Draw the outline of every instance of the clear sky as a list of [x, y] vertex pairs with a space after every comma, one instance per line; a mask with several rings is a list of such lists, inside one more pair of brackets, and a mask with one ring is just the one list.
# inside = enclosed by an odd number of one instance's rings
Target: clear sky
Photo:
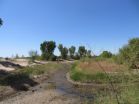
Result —
[[[0, 17], [4, 20], [4, 25], [0, 29], [0, 56], [10, 56], [17, 53], [21, 55], [21, 54], [28, 55], [28, 51], [33, 49], [39, 51], [40, 43], [46, 40], [54, 40], [57, 44], [61, 43], [68, 47], [72, 45], [78, 46], [81, 45], [85, 45], [90, 48], [97, 54], [104, 50], [108, 50], [113, 52], [117, 52], [119, 48], [126, 44], [129, 39], [130, 38], [139, 36], [139, 0], [0, 0]], [[54, 53], [58, 54], [58, 50]]]

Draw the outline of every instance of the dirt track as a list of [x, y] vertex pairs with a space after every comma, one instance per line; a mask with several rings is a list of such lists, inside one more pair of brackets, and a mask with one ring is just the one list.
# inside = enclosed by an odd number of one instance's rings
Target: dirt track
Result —
[[59, 70], [52, 75], [51, 75], [49, 79], [38, 85], [34, 87], [30, 88], [31, 89], [25, 92], [18, 92], [15, 94], [7, 98], [0, 102], [0, 104], [78, 104], [82, 104], [84, 96], [85, 97], [87, 97], [87, 95], [83, 93], [79, 92], [79, 90], [74, 86], [66, 80], [66, 73], [69, 71], [70, 67], [69, 65], [64, 64], [62, 69]]

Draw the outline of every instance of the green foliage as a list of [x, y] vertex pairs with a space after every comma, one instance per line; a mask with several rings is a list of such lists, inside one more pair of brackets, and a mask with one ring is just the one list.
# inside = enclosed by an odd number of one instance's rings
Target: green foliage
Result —
[[73, 80], [83, 82], [87, 82], [85, 83], [89, 82], [102, 83], [106, 83], [108, 80], [108, 76], [107, 78], [106, 74], [98, 72], [99, 73], [93, 74], [93, 75], [88, 73], [88, 74], [85, 73], [81, 71], [77, 71], [76, 69], [74, 70], [72, 70], [71, 77]]
[[91, 52], [91, 50], [88, 50], [86, 55], [87, 55], [88, 58], [91, 58], [92, 57]]
[[42, 59], [46, 60], [50, 60], [54, 58], [52, 58], [54, 55], [54, 51], [56, 47], [56, 43], [53, 41], [45, 41], [40, 45], [40, 49], [42, 53]]
[[58, 48], [62, 56], [63, 45], [61, 44], [59, 44]]
[[30, 52], [29, 50], [29, 55], [31, 59], [32, 62], [34, 62], [34, 61], [37, 57], [38, 56], [38, 52], [36, 51], [31, 50]]
[[81, 59], [80, 58], [79, 52], [78, 54], [76, 51], [74, 59], [77, 60]]
[[[105, 84], [109, 83], [109, 80], [107, 74], [106, 74], [103, 72], [97, 72], [93, 74], [88, 73], [81, 71], [80, 72], [77, 68], [76, 70], [77, 66], [74, 70], [73, 68], [71, 72], [71, 77], [73, 80], [81, 82], [86, 83], [90, 82], [100, 84]], [[121, 74], [108, 74], [110, 78], [112, 83], [122, 83], [122, 82], [126, 83], [132, 80], [132, 78], [128, 75], [124, 75], [124, 76]]]
[[86, 51], [85, 46], [80, 46], [78, 52], [80, 56], [80, 58], [87, 56], [86, 55], [87, 49]]
[[105, 58], [111, 58], [112, 57], [112, 53], [107, 51], [103, 51], [100, 55], [100, 57]]
[[62, 44], [59, 44], [58, 48], [61, 54], [61, 58], [63, 59], [67, 59], [68, 55], [68, 50], [65, 46], [64, 48]]
[[117, 55], [118, 59], [117, 57], [118, 61], [120, 60], [120, 63], [124, 64], [122, 63], [124, 63], [128, 65], [130, 69], [131, 68], [138, 68], [139, 62], [139, 38], [134, 38], [130, 40], [129, 40], [128, 44], [124, 46], [124, 47], [119, 50], [119, 54]]
[[17, 53], [15, 57], [17, 59], [19, 59], [19, 55]]
[[1, 18], [0, 19], [0, 26], [3, 25], [3, 22]]
[[75, 46], [71, 46], [69, 49], [70, 58], [74, 59], [76, 48]]
[[[138, 104], [139, 100], [139, 85], [132, 84], [128, 84], [128, 85], [125, 86], [127, 87], [120, 88], [120, 87], [116, 90], [118, 90], [118, 96], [120, 104]], [[117, 104], [117, 102], [115, 98], [115, 94], [110, 90], [107, 90], [105, 87], [104, 90], [102, 90], [96, 91], [96, 95], [95, 99], [94, 104]]]

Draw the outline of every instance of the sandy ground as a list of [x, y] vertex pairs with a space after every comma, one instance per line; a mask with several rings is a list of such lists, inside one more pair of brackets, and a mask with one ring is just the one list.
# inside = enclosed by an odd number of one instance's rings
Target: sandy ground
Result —
[[19, 67], [19, 66], [24, 67], [28, 66], [29, 64], [29, 60], [25, 59], [18, 59], [14, 60], [7, 60], [9, 61], [5, 60], [1, 60], [0, 63], [0, 70], [8, 71], [12, 71]]
[[15, 70], [15, 68], [8, 67], [4, 67], [4, 66], [0, 64], [0, 70], [11, 71]]
[[[45, 61], [35, 61], [35, 63], [32, 63], [30, 64], [28, 59], [13, 59], [15, 60], [11, 60], [5, 61], [7, 60], [1, 60], [0, 62], [3, 62], [8, 63], [4, 65], [0, 63], [0, 70], [9, 71], [17, 70], [15, 69], [19, 67], [15, 67], [15, 66], [19, 66], [23, 67], [36, 65], [39, 64], [37, 65], [49, 63]], [[12, 66], [13, 63], [14, 66]]]
[[80, 100], [79, 99], [72, 96], [71, 97], [64, 95], [66, 94], [58, 93], [56, 90], [52, 89], [54, 90], [49, 90], [36, 92], [32, 93], [28, 92], [29, 93], [19, 95], [15, 97], [5, 100], [1, 102], [0, 103], [1, 104], [78, 104], [76, 103]]
[[2, 100], [1, 98], [0, 104], [85, 104], [83, 103], [82, 102], [82, 97], [81, 99], [79, 94], [78, 96], [79, 93], [76, 94], [74, 88], [74, 86], [67, 81], [66, 78], [66, 74], [69, 69], [67, 65], [63, 65], [63, 68], [59, 70], [58, 70], [53, 74], [46, 80], [45, 80], [39, 84], [33, 87], [30, 87], [28, 91], [18, 91], [9, 96], [5, 96]]

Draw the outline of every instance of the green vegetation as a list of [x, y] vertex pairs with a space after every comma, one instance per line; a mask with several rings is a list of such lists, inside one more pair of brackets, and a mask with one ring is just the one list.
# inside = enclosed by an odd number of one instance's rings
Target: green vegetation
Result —
[[75, 58], [75, 54], [76, 48], [75, 46], [71, 46], [69, 49], [70, 58], [73, 59]]
[[0, 19], [0, 26], [3, 25], [3, 22], [1, 18]]
[[80, 58], [82, 58], [86, 56], [86, 52], [87, 52], [85, 48], [85, 46], [80, 46], [78, 51]]
[[29, 50], [29, 55], [31, 59], [32, 62], [36, 61], [34, 60], [37, 59], [38, 55], [39, 56], [37, 51], [35, 51], [31, 50], [30, 52]]
[[[121, 88], [119, 88], [117, 89], [118, 93], [118, 96], [120, 104], [138, 104], [139, 100], [139, 85], [134, 85], [130, 84], [129, 86], [129, 84]], [[94, 90], [96, 91], [96, 95], [95, 99], [94, 104], [118, 104], [116, 99], [115, 96], [115, 92], [114, 94], [112, 90], [109, 90], [105, 88], [103, 90], [97, 89], [99, 90]]]
[[121, 64], [125, 64], [129, 66], [130, 70], [132, 68], [139, 68], [139, 38], [132, 38], [134, 39], [130, 39], [127, 45], [126, 45], [122, 48], [119, 50], [119, 54], [115, 57], [116, 61]]
[[43, 60], [46, 60], [55, 61], [60, 59], [58, 58], [66, 60], [73, 59], [78, 60], [85, 57], [91, 58], [92, 57], [91, 52], [91, 50], [88, 50], [84, 47], [86, 46], [79, 46], [79, 48], [76, 53], [76, 47], [74, 46], [72, 46], [69, 48], [66, 47], [61, 44], [59, 44], [57, 48], [59, 49], [60, 55], [61, 56], [55, 56], [54, 53], [56, 47], [56, 43], [53, 41], [44, 41], [40, 46], [40, 47], [42, 54], [41, 56]]
[[[127, 82], [126, 83], [129, 81], [133, 79], [130, 79], [130, 75], [127, 73], [128, 71], [125, 66], [120, 66], [113, 62], [109, 62], [109, 60], [98, 61], [91, 59], [85, 59], [82, 61], [78, 62], [75, 64], [74, 64], [70, 73], [71, 73], [71, 78], [76, 81], [84, 82], [88, 82], [103, 83], [103, 84], [105, 83], [109, 83], [109, 77], [110, 77], [112, 82], [115, 83]], [[103, 67], [108, 69], [101, 69], [101, 67], [99, 67], [98, 63]], [[126, 73], [127, 74], [123, 76], [123, 74], [125, 74], [122, 69], [125, 69]], [[105, 70], [105, 72], [103, 71]]]
[[54, 53], [54, 51], [56, 47], [56, 43], [53, 41], [44, 41], [40, 46], [40, 47], [42, 54], [42, 59], [44, 60], [48, 60], [55, 61], [56, 59]]
[[62, 64], [52, 63], [48, 63], [44, 65], [34, 65], [36, 66], [27, 67], [13, 71], [14, 72], [4, 72], [4, 71], [2, 72], [6, 75], [0, 77], [0, 86], [18, 86], [18, 84], [21, 85], [25, 83], [30, 84], [30, 83], [34, 83], [35, 82], [34, 77], [35, 76], [43, 75], [47, 75], [51, 73], [55, 73], [54, 72], [62, 67]]
[[68, 50], [65, 46], [64, 48], [62, 44], [59, 44], [58, 48], [61, 54], [61, 58], [63, 59], [67, 59], [68, 55]]
[[139, 102], [139, 86], [138, 82], [139, 80], [139, 76], [138, 71], [132, 70], [134, 69], [138, 70], [139, 68], [139, 38], [132, 38], [134, 39], [130, 39], [127, 45], [126, 45], [120, 49], [118, 54], [116, 55], [114, 55], [110, 52], [106, 51], [102, 52], [103, 53], [96, 57], [95, 57], [92, 59], [88, 59], [86, 58], [81, 60], [74, 64], [71, 71], [70, 72], [71, 78], [75, 81], [87, 83], [93, 83], [99, 85], [99, 87], [97, 88], [93, 88], [92, 91], [96, 96], [95, 97], [94, 104], [138, 104]]
[[18, 72], [23, 74], [32, 76], [35, 75], [39, 75], [43, 74], [50, 73], [60, 68], [61, 66], [61, 64], [53, 63], [47, 63], [49, 64], [41, 65], [37, 65], [30, 67], [26, 67], [22, 69], [17, 71]]
[[111, 58], [112, 57], [112, 53], [107, 51], [103, 51], [100, 55], [100, 57], [105, 58]]
[[[95, 96], [94, 104], [117, 104], [116, 95], [118, 96], [118, 101], [119, 99], [120, 104], [138, 104], [139, 100], [139, 87], [138, 80], [139, 82], [139, 77], [138, 73], [133, 73], [133, 71], [127, 69], [129, 68], [125, 66], [117, 64], [111, 59], [103, 59], [101, 57], [99, 61], [98, 57], [96, 60], [92, 59], [82, 59], [82, 60], [77, 62], [72, 66], [72, 70], [70, 72], [71, 78], [75, 81], [81, 82], [84, 83], [91, 83], [95, 85], [97, 84], [99, 87], [94, 88], [94, 87], [91, 89]], [[113, 84], [115, 92], [113, 89], [111, 85], [111, 83]], [[101, 66], [101, 67], [98, 65], [99, 63]], [[103, 70], [102, 68], [103, 66]]]

